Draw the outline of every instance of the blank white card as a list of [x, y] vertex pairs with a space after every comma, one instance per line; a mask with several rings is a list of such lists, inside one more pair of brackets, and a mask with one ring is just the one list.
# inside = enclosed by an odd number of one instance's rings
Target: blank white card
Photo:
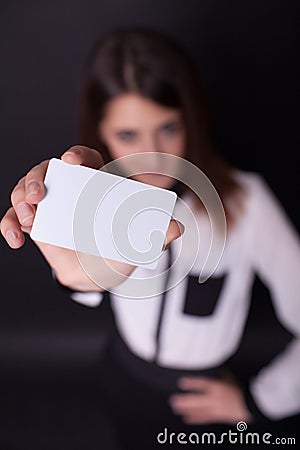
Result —
[[174, 192], [97, 170], [77, 165], [71, 165], [53, 157], [49, 164], [45, 179], [46, 194], [43, 200], [38, 205], [30, 237], [34, 240], [98, 256], [149, 268], [156, 269], [162, 250], [165, 237], [174, 208], [177, 196]]

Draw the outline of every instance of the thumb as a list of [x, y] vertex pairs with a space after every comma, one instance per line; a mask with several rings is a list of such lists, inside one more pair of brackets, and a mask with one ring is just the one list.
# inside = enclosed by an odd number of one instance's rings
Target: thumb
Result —
[[170, 222], [169, 227], [166, 234], [164, 246], [164, 250], [176, 239], [180, 237], [184, 232], [185, 228], [183, 224], [180, 222], [176, 220], [172, 219]]

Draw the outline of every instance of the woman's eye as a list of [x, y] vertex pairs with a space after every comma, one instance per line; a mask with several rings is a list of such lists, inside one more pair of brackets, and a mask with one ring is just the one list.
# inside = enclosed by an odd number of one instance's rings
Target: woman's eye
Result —
[[117, 137], [121, 140], [125, 142], [132, 142], [134, 139], [136, 135], [136, 133], [132, 131], [121, 131], [117, 133]]
[[166, 124], [163, 127], [162, 125], [161, 131], [166, 134], [173, 134], [179, 131], [180, 129], [180, 125], [177, 123], [174, 122]]

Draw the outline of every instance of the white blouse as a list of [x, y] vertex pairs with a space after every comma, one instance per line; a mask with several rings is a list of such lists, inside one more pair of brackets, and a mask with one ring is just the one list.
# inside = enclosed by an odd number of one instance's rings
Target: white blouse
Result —
[[[206, 214], [194, 213], [200, 234], [199, 249], [196, 245], [194, 233], [190, 233], [190, 219], [184, 212], [179, 202], [173, 214], [185, 225], [184, 241], [180, 238], [172, 243], [172, 261], [179, 257], [179, 261], [171, 273], [171, 279], [175, 280], [174, 285], [165, 295], [159, 294], [143, 299], [133, 299], [122, 296], [122, 285], [109, 295], [120, 334], [133, 353], [147, 361], [155, 361], [162, 367], [181, 369], [207, 369], [220, 365], [235, 353], [240, 342], [248, 314], [254, 277], [258, 275], [270, 292], [278, 319], [295, 337], [283, 351], [251, 381], [250, 390], [258, 406], [265, 415], [272, 419], [280, 419], [300, 412], [300, 238], [281, 206], [262, 178], [256, 174], [237, 171], [236, 176], [246, 191], [242, 213], [228, 235], [222, 258], [212, 277], [202, 285], [196, 282], [208, 252], [211, 238], [210, 222]], [[72, 299], [89, 306], [98, 306], [102, 297], [102, 293], [73, 293]], [[151, 283], [154, 271], [139, 267], [133, 273], [130, 278], [144, 277], [144, 283]], [[155, 273], [161, 273], [167, 266], [168, 254], [163, 252]], [[211, 310], [201, 311], [201, 296], [204, 303], [211, 302]], [[191, 198], [185, 193], [183, 200], [192, 208]], [[186, 249], [194, 250], [182, 252], [183, 241]], [[158, 322], [160, 329], [157, 334]]]

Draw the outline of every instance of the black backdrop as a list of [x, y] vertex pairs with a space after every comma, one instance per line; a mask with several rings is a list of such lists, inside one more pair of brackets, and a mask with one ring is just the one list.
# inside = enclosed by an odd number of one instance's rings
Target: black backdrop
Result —
[[[296, 227], [300, 226], [300, 210], [298, 201], [298, 164], [299, 134], [296, 125], [296, 109], [299, 98], [298, 44], [296, 30], [299, 19], [297, 1], [225, 0], [164, 0], [80, 0], [28, 1], [2, 0], [0, 4], [0, 45], [1, 63], [0, 78], [1, 182], [0, 211], [2, 216], [9, 204], [9, 194], [16, 181], [34, 164], [50, 156], [58, 156], [76, 141], [78, 97], [82, 67], [88, 51], [98, 37], [113, 28], [126, 25], [147, 25], [166, 31], [180, 40], [195, 59], [201, 71], [206, 84], [214, 115], [217, 145], [228, 160], [243, 169], [260, 172], [278, 196]], [[42, 373], [60, 378], [66, 369], [90, 375], [104, 341], [104, 331], [109, 313], [102, 308], [90, 309], [75, 304], [52, 282], [48, 267], [32, 243], [28, 239], [23, 249], [13, 252], [1, 240], [0, 249], [1, 287], [0, 322], [0, 360], [3, 386], [8, 390], [25, 379], [34, 380]], [[289, 335], [276, 321], [270, 301], [262, 286], [257, 286], [259, 300], [254, 301], [247, 329], [236, 362], [238, 370], [243, 365], [242, 376], [247, 377], [289, 341]], [[249, 343], [255, 338], [259, 347]], [[12, 407], [12, 419], [17, 408]]]

